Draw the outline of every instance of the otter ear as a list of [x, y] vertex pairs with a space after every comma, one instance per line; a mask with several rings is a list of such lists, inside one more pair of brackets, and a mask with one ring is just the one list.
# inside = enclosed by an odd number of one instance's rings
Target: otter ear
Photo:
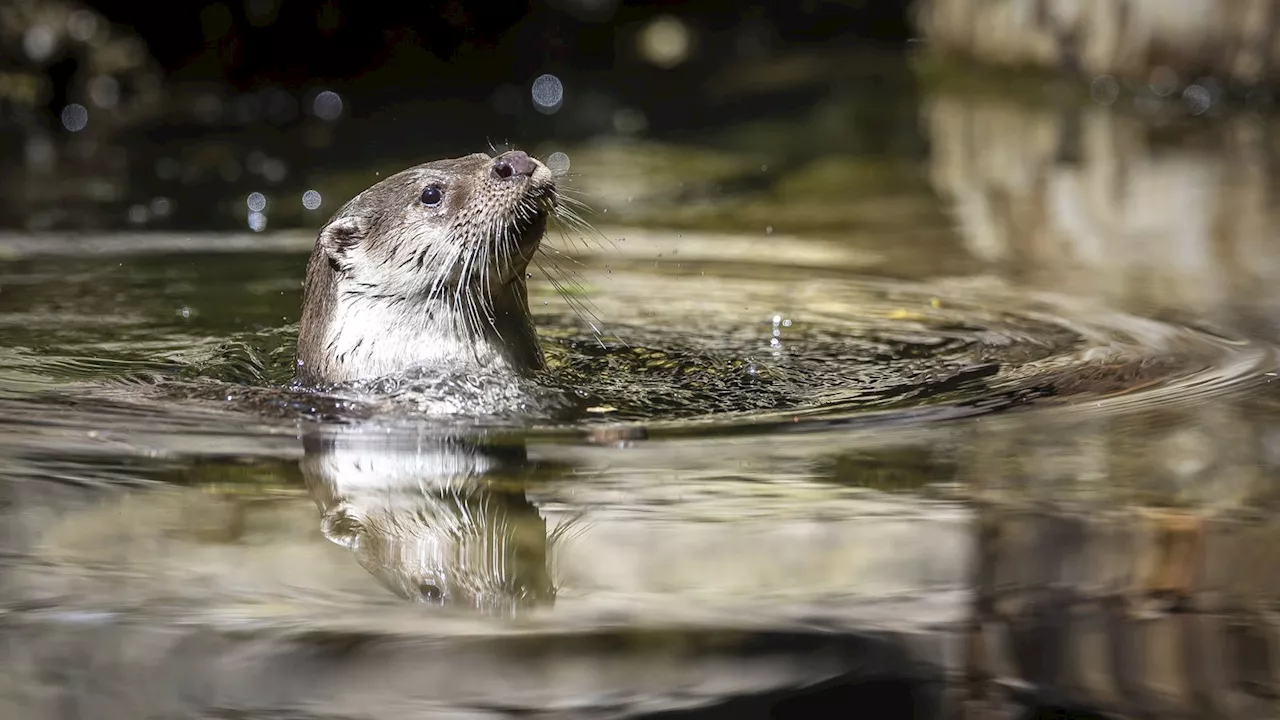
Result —
[[354, 216], [345, 216], [336, 219], [322, 229], [319, 236], [319, 243], [330, 264], [335, 270], [339, 270], [346, 266], [349, 253], [366, 234], [366, 225], [361, 218]]

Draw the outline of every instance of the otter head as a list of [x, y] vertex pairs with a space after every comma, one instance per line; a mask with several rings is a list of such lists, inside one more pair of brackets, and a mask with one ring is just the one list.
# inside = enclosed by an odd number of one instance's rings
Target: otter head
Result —
[[520, 150], [494, 157], [482, 153], [423, 164], [388, 177], [346, 203], [320, 231], [308, 268], [297, 354], [299, 378], [314, 383], [376, 378], [421, 366], [467, 372], [480, 369], [520, 371], [540, 367], [542, 359], [528, 310], [525, 280], [527, 268], [537, 250], [556, 199], [556, 186], [549, 168]]

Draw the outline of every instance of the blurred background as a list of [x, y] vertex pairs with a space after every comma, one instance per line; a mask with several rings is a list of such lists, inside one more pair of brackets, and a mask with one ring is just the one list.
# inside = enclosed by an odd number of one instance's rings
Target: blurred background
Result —
[[[571, 179], [597, 210], [593, 221], [736, 231], [867, 235], [886, 253], [901, 239], [930, 253], [900, 247], [899, 273], [947, 248], [960, 253], [948, 261], [1115, 298], [1125, 305], [1185, 306], [1194, 314], [1274, 336], [1276, 255], [1269, 250], [1275, 135], [1270, 113], [1278, 56], [1276, 4], [1268, 0], [1077, 2], [1062, 0], [806, 0], [795, 2], [564, 0], [471, 3], [460, 0], [391, 5], [333, 0], [315, 5], [267, 0], [155, 6], [121, 2], [5, 0], [0, 5], [0, 173], [0, 227], [24, 231], [120, 230], [245, 231], [317, 227], [340, 203], [384, 174], [427, 160], [508, 145], [569, 156]], [[1149, 297], [1177, 286], [1176, 297]]]
[[[322, 210], [332, 211], [341, 196], [365, 187], [374, 173], [509, 143], [542, 150], [591, 146], [623, 153], [600, 156], [609, 181], [628, 187], [640, 176], [638, 144], [693, 145], [717, 154], [639, 189], [670, 196], [684, 173], [688, 192], [732, 168], [745, 152], [783, 168], [826, 153], [912, 151], [922, 146], [911, 117], [914, 88], [902, 56], [911, 32], [905, 3], [817, 2], [797, 3], [674, 2], [632, 3], [611, 0], [469, 3], [461, 0], [394, 5], [349, 2], [293, 3], [268, 0], [154, 7], [122, 2], [81, 3], [5, 0], [3, 22], [4, 64], [0, 71], [6, 165], [16, 192], [4, 198], [0, 219], [7, 226], [34, 230], [77, 227], [220, 228], [245, 226], [244, 195], [260, 191], [271, 200], [271, 227], [317, 223], [299, 200], [308, 189], [320, 193]], [[794, 136], [795, 124], [827, 123], [823, 135]]]

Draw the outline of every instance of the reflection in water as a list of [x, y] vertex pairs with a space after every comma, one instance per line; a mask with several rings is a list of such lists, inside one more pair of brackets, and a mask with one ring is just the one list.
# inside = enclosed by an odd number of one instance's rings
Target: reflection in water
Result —
[[1276, 214], [1270, 163], [1271, 132], [1255, 118], [1242, 117], [1189, 131], [1175, 141], [1139, 121], [1096, 106], [1069, 110], [1024, 107], [1014, 102], [942, 94], [924, 107], [924, 119], [935, 148], [929, 161], [933, 188], [948, 202], [967, 250], [1021, 285], [1100, 299], [1121, 310], [1213, 326], [1254, 339], [1280, 340], [1280, 255], [1273, 250], [1280, 219]]
[[390, 590], [411, 601], [468, 606], [490, 614], [508, 614], [554, 601], [555, 587], [551, 574], [551, 549], [570, 523], [548, 532], [547, 522], [527, 499], [519, 475], [530, 467], [523, 444], [490, 444], [446, 436], [387, 434], [359, 426], [342, 426], [313, 432], [304, 438], [304, 456], [300, 463], [307, 485], [322, 514], [322, 530], [329, 540], [351, 549], [359, 563]]
[[1061, 508], [1021, 511], [996, 503], [976, 526], [980, 557], [974, 577], [975, 609], [969, 621], [968, 674], [977, 698], [989, 700], [995, 696], [1030, 697], [1047, 704], [1089, 705], [1129, 717], [1189, 716], [1247, 718], [1273, 717], [1275, 626], [1267, 608], [1274, 596], [1261, 576], [1274, 577], [1275, 561], [1265, 546], [1273, 544], [1274, 529], [1254, 527], [1240, 516], [1215, 522], [1192, 510], [1131, 509], [1088, 516]]
[[[1274, 356], [1265, 348], [1255, 378], [1212, 390], [1202, 381], [1179, 386], [1177, 395], [1136, 393], [1124, 414], [1104, 414], [1087, 407], [1040, 416], [1017, 428], [972, 426], [965, 480], [976, 506], [974, 594], [966, 667], [978, 701], [1032, 695], [1051, 705], [1104, 708], [1125, 717], [1274, 717], [1276, 568], [1275, 478], [1280, 475]], [[930, 168], [934, 187], [949, 203], [967, 249], [1016, 284], [1095, 299], [1114, 308], [1268, 342], [1280, 340], [1280, 263], [1273, 247], [1277, 228], [1265, 127], [1245, 117], [1199, 128], [1176, 141], [1138, 120], [1099, 108], [1028, 108], [1009, 101], [943, 94], [924, 108], [934, 150]]]
[[[1275, 82], [1276, 30], [1268, 2], [1169, 2], [1162, 0], [1115, 2], [986, 2], [971, 0], [922, 0], [916, 6], [918, 26], [936, 50], [998, 66], [1025, 68], [1048, 68], [1094, 78], [1094, 98], [1114, 103], [1121, 83], [1139, 88], [1137, 106], [1151, 113], [1165, 105], [1184, 105], [1191, 114], [1203, 114], [1211, 104], [1241, 91]], [[1270, 93], [1255, 90], [1247, 95], [1250, 105], [1265, 105]]]

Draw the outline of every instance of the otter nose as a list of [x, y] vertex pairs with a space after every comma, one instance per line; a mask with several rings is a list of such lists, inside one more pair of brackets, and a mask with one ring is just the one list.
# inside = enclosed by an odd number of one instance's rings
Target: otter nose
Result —
[[535, 161], [523, 151], [509, 151], [497, 157], [493, 162], [492, 171], [499, 179], [513, 179], [521, 176], [529, 177], [534, 174], [536, 167]]

